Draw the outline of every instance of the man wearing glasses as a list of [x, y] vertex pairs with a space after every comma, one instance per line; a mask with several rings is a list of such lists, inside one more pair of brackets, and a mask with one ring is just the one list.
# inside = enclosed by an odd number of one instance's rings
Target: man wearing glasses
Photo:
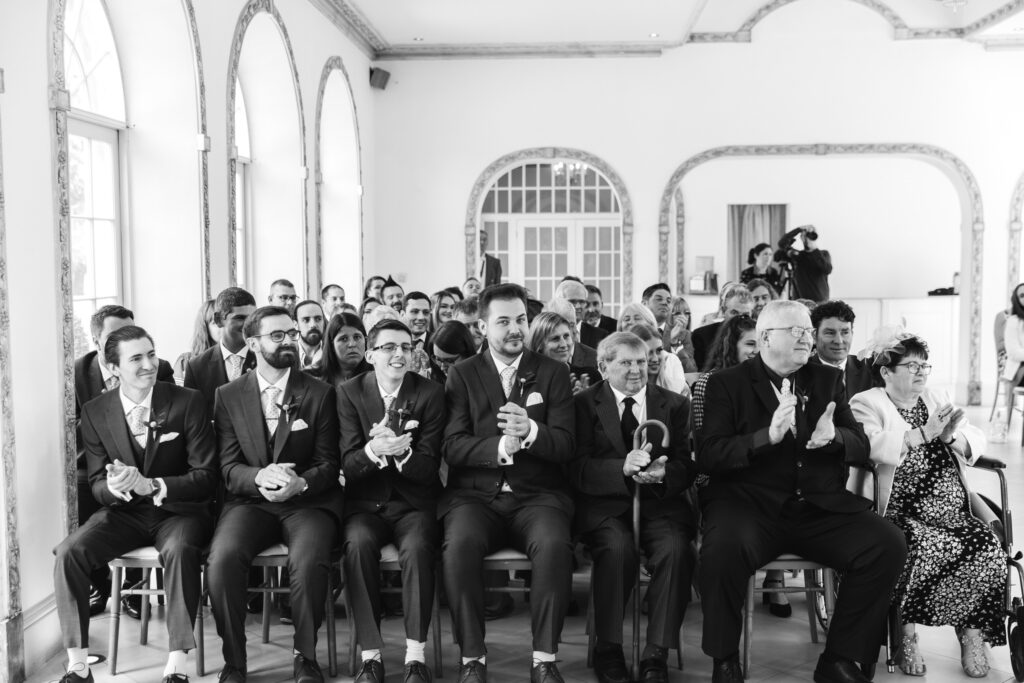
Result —
[[316, 634], [323, 620], [331, 552], [343, 514], [342, 493], [339, 484], [338, 418], [333, 388], [295, 369], [298, 333], [288, 309], [269, 305], [253, 311], [242, 328], [247, 346], [256, 357], [256, 370], [217, 389], [215, 404], [215, 423], [223, 478], [227, 491], [225, 506], [211, 541], [207, 578], [217, 630], [222, 639], [225, 664], [219, 682], [244, 683], [246, 676], [245, 626], [247, 578], [252, 558], [275, 543], [287, 544], [291, 610], [295, 628], [294, 649], [294, 675], [296, 683], [319, 683], [323, 678], [316, 661]]
[[343, 384], [339, 392], [342, 467], [348, 489], [344, 513], [343, 547], [346, 576], [362, 663], [355, 683], [385, 683], [379, 616], [382, 611], [380, 592], [380, 549], [389, 543], [396, 545], [402, 576], [402, 599], [406, 641], [404, 676], [405, 683], [429, 683], [432, 679], [424, 654], [434, 594], [439, 524], [436, 518], [437, 501], [442, 491], [438, 474], [445, 421], [444, 391], [440, 384], [410, 371], [414, 349], [411, 330], [400, 321], [385, 319], [368, 331], [366, 359], [375, 368]]
[[711, 478], [701, 495], [704, 523], [701, 588], [704, 617], [702, 649], [714, 660], [714, 683], [740, 683], [744, 678], [737, 659], [743, 607], [749, 579], [754, 572], [783, 553], [793, 553], [841, 571], [843, 578], [825, 647], [813, 676], [817, 683], [859, 683], [867, 681], [881, 642], [890, 593], [905, 560], [906, 545], [901, 531], [871, 510], [871, 502], [845, 490], [846, 464], [868, 461], [869, 442], [849, 407], [839, 370], [808, 362], [815, 343], [808, 310], [797, 302], [775, 301], [768, 304], [756, 322], [759, 356], [711, 375], [706, 388], [704, 421], [697, 433], [697, 467]]

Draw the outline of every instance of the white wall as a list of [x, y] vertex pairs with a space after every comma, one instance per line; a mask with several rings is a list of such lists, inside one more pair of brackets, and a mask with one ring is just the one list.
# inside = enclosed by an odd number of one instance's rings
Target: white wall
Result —
[[[1006, 298], [1005, 252], [1009, 197], [1023, 166], [1024, 130], [1018, 120], [1024, 101], [1018, 78], [1024, 63], [1023, 52], [986, 52], [978, 45], [955, 41], [894, 41], [889, 23], [864, 6], [845, 0], [806, 0], [782, 7], [757, 26], [750, 44], [687, 45], [658, 59], [396, 61], [383, 65], [393, 73], [387, 90], [378, 96], [376, 144], [377, 241], [401, 245], [375, 256], [370, 269], [407, 271], [409, 286], [429, 291], [463, 278], [463, 226], [467, 198], [477, 176], [491, 161], [516, 149], [549, 145], [579, 148], [600, 156], [619, 173], [632, 197], [635, 221], [635, 293], [658, 272], [658, 205], [672, 172], [689, 157], [721, 145], [815, 143], [927, 143], [944, 148], [961, 158], [976, 175], [984, 197], [985, 241], [984, 318], [987, 322]], [[839, 224], [842, 217], [815, 210], [812, 221], [825, 226]], [[995, 367], [986, 356], [981, 379], [990, 379]]]

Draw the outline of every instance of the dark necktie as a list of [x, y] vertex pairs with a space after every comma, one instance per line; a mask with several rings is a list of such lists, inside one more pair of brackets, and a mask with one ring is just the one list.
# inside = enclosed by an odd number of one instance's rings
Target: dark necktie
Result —
[[621, 429], [623, 441], [628, 451], [632, 449], [634, 432], [638, 428], [639, 423], [633, 412], [633, 405], [637, 402], [631, 397], [626, 397], [623, 401], [623, 410], [621, 418]]

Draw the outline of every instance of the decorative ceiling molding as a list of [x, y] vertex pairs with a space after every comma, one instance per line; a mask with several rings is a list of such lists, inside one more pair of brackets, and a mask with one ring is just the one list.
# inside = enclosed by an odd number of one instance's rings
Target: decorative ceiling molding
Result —
[[[690, 42], [703, 43], [726, 42], [750, 42], [753, 29], [768, 16], [777, 10], [799, 0], [772, 0], [756, 10], [735, 32], [695, 33], [691, 35]], [[866, 7], [874, 11], [886, 20], [892, 27], [897, 38], [903, 37], [908, 30], [908, 26], [902, 18], [889, 7], [878, 0], [849, 0]]]
[[376, 59], [385, 60], [510, 58], [560, 58], [631, 57], [660, 57], [666, 49], [677, 47], [682, 44], [646, 41], [640, 42], [566, 43], [516, 43], [494, 44], [439, 44], [433, 45], [413, 44], [403, 44], [391, 46], [377, 53]]
[[357, 47], [371, 59], [377, 59], [379, 53], [389, 47], [387, 42], [360, 11], [351, 4], [345, 0], [308, 0], [312, 5], [320, 11], [356, 43]]

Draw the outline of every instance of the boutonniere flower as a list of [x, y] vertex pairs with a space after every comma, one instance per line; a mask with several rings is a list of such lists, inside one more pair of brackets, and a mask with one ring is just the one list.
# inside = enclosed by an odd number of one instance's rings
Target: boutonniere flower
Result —
[[162, 431], [166, 428], [166, 422], [167, 416], [165, 412], [162, 412], [161, 414], [153, 416], [152, 417], [148, 424], [149, 428], [155, 433], [158, 433]]
[[419, 424], [417, 420], [411, 419], [413, 414], [414, 402], [405, 401], [407, 402], [397, 410], [399, 432], [407, 432], [417, 428]]
[[536, 374], [533, 372], [527, 372], [517, 378], [519, 386], [519, 399], [521, 404], [526, 399], [529, 390], [536, 382]]
[[285, 421], [290, 421], [291, 417], [290, 412], [297, 410], [299, 403], [292, 397], [289, 401], [283, 404], [278, 404], [278, 408], [280, 409], [284, 416]]

